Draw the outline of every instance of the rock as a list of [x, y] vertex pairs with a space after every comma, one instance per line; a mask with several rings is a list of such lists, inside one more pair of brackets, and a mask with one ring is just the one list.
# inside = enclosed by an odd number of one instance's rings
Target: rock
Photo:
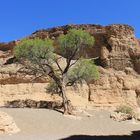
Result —
[[[138, 67], [139, 61], [135, 60], [140, 54], [140, 47], [139, 40], [135, 38], [134, 34], [134, 30], [131, 26], [124, 24], [114, 24], [106, 26], [97, 25], [93, 24], [85, 24], [77, 25], [71, 24], [73, 25], [69, 25], [61, 26], [44, 30], [39, 30], [34, 33], [28, 37], [38, 37], [42, 38], [42, 35], [39, 34], [48, 34], [43, 38], [47, 38], [49, 37], [54, 39], [56, 45], [57, 47], [57, 39], [61, 34], [65, 34], [67, 33], [69, 29], [74, 28], [78, 29], [81, 28], [85, 30], [95, 37], [95, 44], [92, 48], [84, 50], [84, 54], [82, 51], [82, 55], [83, 55], [94, 58], [95, 57], [99, 57], [99, 58], [96, 63], [104, 67], [108, 67], [113, 68], [117, 70], [123, 70], [126, 68], [124, 67], [129, 67], [133, 68], [139, 72], [139, 68]], [[59, 54], [59, 48], [55, 51]]]
[[131, 76], [127, 76], [126, 78], [125, 76], [123, 87], [124, 90], [135, 90], [140, 84], [140, 79], [139, 78], [135, 78]]
[[[112, 69], [105, 69], [102, 67], [98, 67], [100, 74], [100, 79], [96, 81], [91, 82], [90, 85], [90, 91], [89, 93], [89, 88], [86, 83], [80, 84], [75, 87], [67, 87], [67, 93], [69, 94], [73, 104], [76, 106], [80, 103], [80, 106], [90, 106], [86, 104], [88, 104], [88, 100], [90, 99], [90, 103], [94, 106], [94, 105], [102, 108], [102, 107], [106, 106], [110, 107], [110, 106], [114, 107], [119, 105], [123, 103], [127, 103], [128, 104], [134, 108], [137, 108], [140, 104], [140, 89], [139, 91], [140, 83], [140, 77], [139, 75], [135, 75], [127, 74], [125, 72]], [[48, 101], [52, 101], [53, 102], [59, 100], [61, 103], [61, 98], [56, 95], [54, 96], [50, 96], [52, 95], [48, 93], [47, 94], [45, 89], [48, 84], [46, 83], [39, 83], [29, 84], [23, 83], [25, 84], [8, 84], [0, 86], [0, 91], [1, 102], [13, 101], [17, 100], [17, 102], [13, 102], [12, 107], [19, 107], [23, 108], [27, 106], [30, 107], [30, 106], [34, 108], [48, 108], [48, 107], [49, 105], [51, 109], [52, 107], [52, 103], [48, 105]], [[28, 99], [26, 104], [22, 102], [18, 101], [20, 100], [24, 100]], [[36, 103], [31, 101], [29, 100], [33, 100], [37, 102]], [[55, 99], [52, 98], [54, 97]]]
[[11, 117], [7, 114], [3, 112], [0, 112], [0, 134], [11, 134], [18, 133], [20, 130], [16, 125], [12, 117]]
[[31, 108], [38, 108], [36, 107], [40, 108], [40, 105], [39, 107], [38, 102], [30, 99], [26, 99], [28, 100], [23, 101], [25, 100], [20, 101], [24, 104], [24, 107]]
[[[113, 68], [117, 70], [125, 70], [126, 67], [130, 67], [135, 69], [138, 72], [140, 72], [139, 66], [140, 62], [139, 60], [140, 56], [140, 45], [139, 40], [135, 38], [134, 34], [134, 30], [131, 26], [124, 24], [113, 24], [105, 26], [98, 25], [94, 24], [84, 24], [76, 25], [72, 24], [70, 25], [60, 26], [53, 28], [38, 30], [25, 38], [35, 38], [37, 37], [43, 39], [48, 38], [52, 38], [56, 47], [55, 46], [55, 50], [60, 55], [59, 48], [57, 45], [57, 39], [61, 34], [65, 34], [67, 33], [69, 29], [74, 28], [79, 29], [83, 29], [90, 33], [90, 34], [94, 36], [95, 40], [95, 45], [91, 48], [84, 50], [84, 52], [81, 52], [83, 56], [86, 56], [94, 58], [97, 57], [99, 58], [94, 62], [101, 66]], [[14, 47], [19, 40], [16, 40], [11, 42], [5, 43], [0, 43], [0, 51], [5, 52], [1, 57], [1, 61], [6, 61], [2, 58], [7, 58], [6, 62], [7, 60], [11, 58], [8, 57], [12, 55], [12, 51]], [[15, 61], [11, 62], [14, 63], [14, 62]]]
[[140, 96], [140, 87], [137, 87], [135, 93], [136, 91], [137, 96]]
[[96, 81], [92, 84], [90, 84], [91, 89], [90, 98], [91, 102], [97, 104], [102, 107], [103, 105], [107, 105], [108, 103], [108, 106], [111, 105], [115, 106], [119, 105], [123, 103], [127, 103], [128, 104], [134, 108], [136, 108], [140, 105], [138, 103], [139, 99], [139, 95], [138, 97], [140, 84], [140, 79], [139, 75], [135, 76], [136, 75], [128, 75], [124, 72], [118, 71], [111, 69], [106, 69], [108, 70], [99, 67], [100, 75], [100, 79]]
[[132, 115], [123, 113], [118, 112], [120, 113], [114, 112], [112, 114], [111, 112], [110, 118], [111, 118], [116, 121], [120, 121], [118, 122], [123, 121], [124, 121], [132, 119]]
[[[136, 98], [138, 106], [139, 109], [140, 107], [140, 89], [138, 89], [140, 88], [136, 89], [135, 93], [136, 91]], [[138, 110], [138, 111], [140, 115], [140, 110]]]
[[75, 86], [73, 87], [68, 87], [66, 88], [67, 92], [72, 92], [78, 95], [79, 95], [84, 98], [88, 101], [89, 97], [89, 88], [86, 82], [84, 81], [83, 80], [81, 84], [75, 84]]
[[136, 73], [133, 68], [127, 67], [125, 69], [125, 73], [128, 75], [136, 75]]
[[53, 109], [57, 109], [55, 108], [59, 109], [62, 108], [62, 103], [54, 101], [38, 101], [29, 99], [23, 100], [19, 100], [21, 99], [18, 100], [8, 101], [5, 103], [5, 107], [10, 108], [40, 108]]
[[7, 107], [14, 108], [22, 108], [26, 107], [26, 103], [25, 105], [23, 101], [19, 99], [20, 100], [8, 101], [5, 106]]
[[136, 114], [135, 119], [139, 121], [140, 121], [140, 114]]

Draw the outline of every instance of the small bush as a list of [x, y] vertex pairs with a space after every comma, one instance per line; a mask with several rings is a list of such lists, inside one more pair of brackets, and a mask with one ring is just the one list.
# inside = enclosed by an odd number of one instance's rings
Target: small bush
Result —
[[60, 91], [58, 85], [54, 82], [56, 81], [51, 81], [48, 86], [47, 88], [46, 86], [46, 91], [53, 94], [59, 93]]
[[118, 108], [114, 111], [118, 113], [119, 113], [119, 112], [128, 114], [132, 115], [133, 114], [133, 110], [130, 106], [122, 105], [118, 106], [120, 107], [116, 107]]

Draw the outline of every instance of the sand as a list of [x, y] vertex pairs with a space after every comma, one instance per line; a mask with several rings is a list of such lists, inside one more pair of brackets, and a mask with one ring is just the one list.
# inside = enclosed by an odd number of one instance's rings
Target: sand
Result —
[[[62, 115], [61, 113], [52, 110], [42, 109], [1, 109], [1, 111], [3, 111], [7, 113], [13, 117], [16, 123], [20, 129], [21, 130], [19, 133], [12, 135], [0, 135], [0, 140], [57, 140], [69, 137], [69, 136], [78, 135], [85, 135], [96, 136], [97, 140], [103, 140], [102, 138], [98, 139], [101, 135], [106, 137], [103, 139], [106, 140], [105, 138], [108, 138], [109, 135], [119, 135], [122, 139], [122, 135], [131, 135], [132, 131], [139, 131], [140, 129], [140, 123], [133, 123], [132, 121], [118, 122], [114, 121], [109, 118], [109, 113], [110, 112], [101, 110], [99, 111], [90, 111], [87, 113], [80, 114], [76, 117], [70, 116], [72, 117]], [[93, 137], [92, 137], [88, 139], [93, 139]], [[137, 140], [135, 139], [131, 138], [133, 139], [131, 140]], [[128, 139], [124, 139], [122, 140], [126, 140]], [[89, 138], [84, 138], [87, 139]]]

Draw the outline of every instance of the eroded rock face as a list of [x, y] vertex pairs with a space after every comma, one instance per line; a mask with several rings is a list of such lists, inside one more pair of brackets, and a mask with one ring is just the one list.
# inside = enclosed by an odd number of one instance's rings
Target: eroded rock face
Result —
[[[118, 71], [111, 69], [104, 69], [101, 67], [99, 67], [100, 75], [100, 79], [96, 81], [92, 84], [90, 84], [91, 93], [90, 96], [90, 100], [99, 106], [108, 105], [113, 105], [115, 106], [119, 104], [123, 104], [125, 103], [130, 105], [131, 106], [136, 108], [140, 106], [138, 105], [139, 101], [139, 98], [138, 98], [140, 83], [140, 76], [136, 74], [134, 70], [130, 68], [127, 68], [127, 72]], [[128, 73], [130, 74], [127, 74]]]
[[138, 72], [140, 72], [138, 65], [140, 64], [139, 60], [140, 52], [140, 47], [139, 40], [135, 38], [134, 34], [134, 30], [131, 26], [123, 24], [116, 24], [105, 26], [90, 24], [83, 24], [81, 25], [69, 25], [52, 28], [45, 30], [39, 30], [35, 32], [30, 36], [29, 35], [30, 38], [39, 37], [44, 39], [45, 38], [50, 38], [54, 40], [55, 42], [56, 48], [56, 52], [59, 53], [59, 48], [57, 48], [57, 39], [61, 34], [65, 34], [67, 33], [69, 29], [74, 28], [78, 29], [80, 28], [85, 30], [95, 37], [95, 44], [92, 48], [85, 50], [81, 53], [86, 56], [91, 57], [99, 57], [96, 61], [97, 64], [102, 66], [104, 67], [108, 67], [113, 68], [117, 70], [124, 70], [126, 66], [127, 67], [131, 67], [133, 68]]
[[0, 98], [1, 96], [0, 101], [0, 106], [5, 106], [5, 103], [13, 101], [20, 100], [20, 101], [22, 100], [24, 101], [28, 99], [29, 101], [32, 100], [36, 101], [36, 102], [40, 101], [44, 101], [44, 100], [48, 102], [51, 101], [61, 101], [61, 97], [57, 95], [55, 96], [52, 95], [48, 93], [46, 93], [46, 88], [48, 84], [46, 83], [33, 83], [35, 84], [29, 83], [31, 84], [27, 83], [22, 83], [24, 84], [11, 84], [1, 85], [0, 88]]
[[54, 109], [58, 109], [62, 108], [62, 104], [61, 102], [49, 101], [43, 101], [45, 100], [37, 101], [29, 99], [23, 100], [22, 100], [18, 99], [20, 100], [7, 101], [5, 104], [5, 107], [10, 108], [39, 108]]
[[[39, 30], [35, 32], [31, 35], [26, 37], [29, 38], [33, 38], [38, 37], [43, 39], [48, 38], [49, 38], [53, 39], [55, 43], [54, 42], [55, 48], [57, 53], [59, 53], [59, 49], [57, 43], [57, 39], [61, 34], [65, 34], [67, 33], [69, 29], [74, 28], [78, 29], [80, 28], [87, 31], [92, 35], [95, 37], [95, 43], [93, 47], [82, 52], [81, 51], [82, 55], [90, 57], [99, 57], [96, 61], [97, 64], [102, 66], [104, 67], [108, 67], [113, 68], [117, 70], [124, 70], [126, 66], [127, 67], [131, 67], [133, 68], [138, 72], [140, 72], [139, 66], [140, 62], [139, 60], [140, 58], [140, 41], [134, 37], [134, 30], [131, 26], [124, 24], [114, 24], [106, 26], [97, 25], [93, 24], [82, 24], [80, 25], [70, 25], [60, 26], [52, 28], [47, 29]], [[13, 42], [5, 43], [1, 43], [0, 46], [0, 51], [10, 52], [6, 55], [11, 55], [13, 47], [15, 46], [18, 41], [11, 41]]]
[[[136, 74], [136, 73], [133, 69], [129, 68], [127, 68], [126, 72], [118, 71], [112, 69], [108, 69], [108, 70], [101, 67], [99, 67], [100, 74], [100, 78], [98, 81], [94, 81], [94, 83], [90, 83], [90, 91], [89, 93], [89, 88], [86, 83], [80, 84], [74, 87], [67, 87], [67, 93], [71, 101], [73, 106], [77, 106], [83, 108], [99, 107], [108, 108], [112, 107], [115, 109], [118, 105], [125, 104], [130, 106], [136, 110], [140, 107], [140, 76]], [[12, 107], [19, 107], [23, 108], [29, 106], [27, 107], [41, 108], [41, 106], [44, 106], [44, 108], [49, 108], [47, 103], [54, 104], [52, 103], [57, 101], [62, 103], [62, 98], [57, 95], [51, 95], [50, 93], [46, 93], [46, 87], [49, 85], [45, 83], [39, 83], [29, 84], [23, 83], [25, 84], [11, 84], [1, 85], [0, 90], [0, 98], [1, 96], [0, 102], [0, 106], [4, 106], [6, 102], [8, 102], [12, 103]], [[10, 107], [11, 104], [7, 105]], [[90, 100], [90, 102], [87, 101]], [[14, 101], [16, 102], [11, 102]]]
[[7, 114], [3, 112], [0, 112], [0, 134], [9, 134], [18, 133], [20, 130], [16, 125], [12, 117]]
[[38, 82], [36, 83], [40, 82], [43, 83], [49, 80], [47, 79], [49, 78], [35, 78], [35, 76], [33, 75], [28, 75], [23, 73], [19, 71], [22, 67], [21, 65], [17, 65], [16, 60], [12, 53], [12, 48], [13, 50], [14, 45], [10, 47], [10, 43], [8, 47], [5, 45], [7, 45], [6, 42], [2, 48], [0, 43], [0, 83], [1, 85], [10, 84], [27, 83]]
[[[91, 91], [89, 96], [88, 93], [88, 89], [87, 85], [83, 85], [83, 87], [78, 86], [78, 91], [73, 88], [67, 90], [71, 93], [75, 93], [81, 96], [87, 100], [90, 99], [91, 102], [98, 106], [102, 106], [106, 105], [108, 106], [112, 105], [114, 106], [125, 102], [136, 108], [140, 105], [140, 75], [136, 73], [140, 73], [140, 40], [136, 39], [134, 35], [134, 29], [128, 25], [122, 24], [116, 24], [105, 26], [90, 24], [83, 24], [81, 25], [68, 25], [47, 29], [39, 30], [35, 32], [31, 35], [26, 38], [33, 38], [38, 37], [43, 39], [50, 38], [54, 40], [55, 50], [59, 55], [59, 48], [57, 44], [57, 38], [62, 34], [66, 34], [70, 28], [74, 28], [78, 29], [81, 28], [87, 31], [95, 37], [95, 44], [89, 49], [83, 51], [85, 52], [81, 52], [83, 56], [90, 57], [98, 57], [95, 61], [96, 64], [99, 65], [100, 76], [99, 80], [90, 84]], [[32, 75], [28, 75], [25, 77], [20, 73], [13, 74], [19, 69], [15, 63], [15, 59], [12, 52], [14, 47], [19, 40], [7, 43], [0, 43], [0, 67], [1, 65], [0, 74], [0, 84], [5, 84], [6, 92], [0, 93], [2, 94], [7, 92], [9, 94], [8, 88], [11, 86], [6, 84], [28, 83], [31, 83], [33, 77]], [[40, 79], [36, 81], [41, 83], [49, 81], [46, 79]], [[19, 89], [17, 89], [15, 94], [18, 98], [15, 99], [22, 99], [20, 95], [17, 94]], [[28, 85], [26, 89], [30, 88]], [[23, 98], [25, 99], [26, 94]], [[30, 90], [32, 92], [36, 91]]]

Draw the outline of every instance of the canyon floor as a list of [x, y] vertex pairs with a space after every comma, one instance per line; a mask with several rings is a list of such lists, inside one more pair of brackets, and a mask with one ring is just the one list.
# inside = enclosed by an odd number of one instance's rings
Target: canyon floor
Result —
[[19, 133], [10, 135], [0, 135], [0, 140], [54, 140], [70, 140], [68, 139], [76, 140], [80, 139], [81, 140], [85, 139], [86, 140], [119, 140], [139, 140], [140, 138], [140, 123], [135, 122], [131, 121], [119, 122], [114, 121], [109, 117], [110, 113], [109, 112], [104, 110], [83, 112], [78, 114], [76, 117], [70, 116], [65, 116], [60, 113], [56, 111], [44, 109], [9, 109], [1, 108], [0, 110], [7, 113], [12, 116], [20, 130], [21, 130]]

